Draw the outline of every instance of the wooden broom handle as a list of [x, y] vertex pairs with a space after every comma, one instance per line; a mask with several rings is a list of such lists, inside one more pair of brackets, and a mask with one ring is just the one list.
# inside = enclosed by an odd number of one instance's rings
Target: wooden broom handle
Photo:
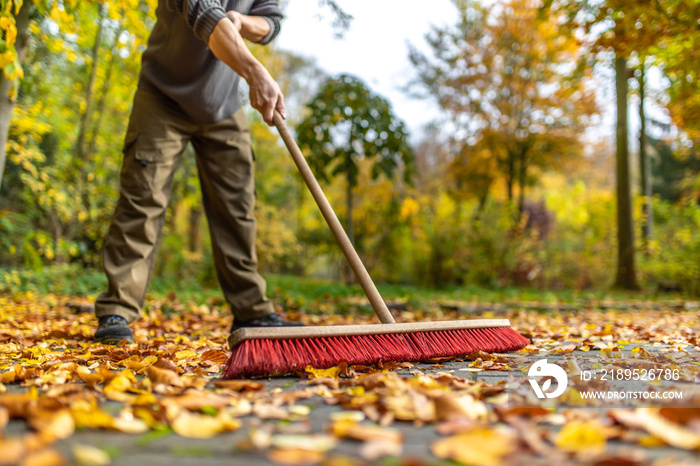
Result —
[[274, 111], [274, 123], [297, 167], [315, 200], [319, 208], [350, 266], [380, 321], [385, 324], [395, 323], [394, 319], [347, 235], [298, 146], [294, 138], [279, 113]]

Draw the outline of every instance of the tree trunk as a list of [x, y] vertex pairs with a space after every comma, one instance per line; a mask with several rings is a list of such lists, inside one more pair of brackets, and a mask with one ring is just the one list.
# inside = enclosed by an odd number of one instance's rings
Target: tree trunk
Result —
[[641, 73], [639, 77], [640, 101], [639, 110], [640, 124], [639, 147], [640, 176], [641, 184], [641, 192], [644, 199], [643, 209], [642, 228], [641, 232], [642, 238], [642, 246], [645, 254], [649, 255], [649, 244], [652, 238], [653, 218], [653, 212], [652, 195], [653, 197], [651, 174], [651, 165], [648, 158], [646, 134], [645, 101], [645, 71], [644, 62], [642, 62]]
[[[79, 197], [85, 210], [89, 213], [89, 201], [88, 194], [84, 191], [85, 181], [88, 169], [88, 157], [86, 145], [86, 140], [93, 101], [93, 97], [98, 65], [100, 56], [99, 51], [102, 45], [103, 27], [104, 20], [107, 14], [107, 6], [100, 3], [96, 6], [99, 8], [98, 19], [99, 22], [91, 53], [92, 65], [86, 88], [85, 105], [84, 112], [80, 115], [79, 126], [79, 132], [75, 147], [75, 161], [79, 164], [79, 168], [77, 176], [74, 181], [75, 185], [75, 195]], [[79, 204], [74, 207], [70, 222], [67, 226], [65, 236], [66, 242], [70, 243], [75, 236], [76, 225], [80, 206]], [[64, 257], [56, 254], [56, 262], [62, 262]]]
[[515, 158], [513, 153], [508, 149], [507, 156], [507, 165], [508, 169], [507, 176], [507, 191], [508, 201], [509, 205], [512, 205], [513, 197], [513, 189], [515, 174]]
[[527, 154], [528, 150], [526, 146], [523, 146], [521, 149], [519, 159], [519, 185], [520, 187], [518, 205], [518, 216], [521, 217], [524, 210], [525, 196], [525, 189], [527, 174]]
[[202, 216], [203, 210], [200, 202], [190, 208], [189, 217], [188, 244], [188, 251], [195, 253], [200, 252], [201, 238], [200, 220]]
[[109, 62], [107, 65], [107, 71], [100, 92], [100, 96], [97, 102], [97, 106], [95, 111], [96, 117], [93, 123], [90, 136], [85, 155], [88, 159], [95, 151], [97, 142], [97, 138], [101, 125], [102, 117], [105, 110], [107, 97], [111, 87], [111, 78], [118, 54], [119, 38], [124, 29], [120, 28], [116, 33], [115, 40], [111, 50], [111, 57]]
[[[354, 227], [352, 214], [354, 201], [353, 198], [353, 188], [349, 172], [347, 177], [346, 198], [346, 233], [353, 247], [355, 246]], [[354, 283], [354, 276], [352, 270], [346, 260], [344, 260], [344, 282], [349, 285]]]
[[615, 286], [621, 288], [634, 290], [639, 288], [636, 276], [634, 239], [630, 176], [629, 169], [627, 106], [628, 86], [628, 75], [626, 57], [616, 56], [615, 61], [616, 83], [617, 119], [616, 128], [616, 160], [617, 166], [616, 175], [618, 243], [618, 265]]
[[[105, 5], [99, 4], [99, 22], [97, 31], [91, 54], [92, 64], [89, 78], [86, 89], [85, 108], [80, 117], [79, 132], [76, 144], [76, 153], [78, 161], [81, 165], [80, 173], [83, 175], [86, 169], [86, 139], [88, 131], [88, 125], [92, 107], [94, 90], [100, 56], [99, 51], [102, 43], [103, 27], [103, 20], [107, 13], [107, 9]], [[79, 176], [79, 181], [83, 176]]]
[[[7, 80], [1, 69], [0, 71], [0, 187], [1, 189], [6, 157], [6, 149], [12, 112], [15, 104], [14, 99], [9, 96], [13, 83]], [[28, 37], [28, 28], [30, 20], [30, 11], [33, 4], [31, 1], [24, 1], [15, 19], [17, 31], [17, 38], [15, 44], [19, 63], [21, 64], [24, 59]]]

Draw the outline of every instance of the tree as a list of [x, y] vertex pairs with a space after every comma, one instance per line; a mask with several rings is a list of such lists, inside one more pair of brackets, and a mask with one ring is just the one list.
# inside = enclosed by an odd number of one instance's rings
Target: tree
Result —
[[353, 210], [353, 189], [357, 186], [359, 170], [358, 164], [362, 161], [372, 161], [371, 174], [374, 179], [382, 175], [391, 178], [400, 167], [404, 167], [404, 177], [409, 180], [413, 163], [413, 155], [407, 141], [407, 133], [404, 123], [394, 115], [387, 101], [371, 92], [358, 78], [350, 75], [342, 75], [327, 81], [308, 105], [311, 113], [296, 127], [300, 146], [307, 154], [310, 165], [319, 179], [326, 182], [337, 176], [343, 176], [346, 181], [346, 231], [354, 245]]
[[[470, 184], [474, 194], [483, 197], [496, 177], [504, 177], [509, 201], [515, 201], [515, 185], [519, 186], [518, 206], [521, 212], [525, 201], [525, 190], [533, 166], [549, 167], [582, 153], [579, 138], [590, 116], [596, 111], [592, 90], [586, 86], [586, 77], [576, 73], [575, 64], [577, 50], [572, 40], [560, 36], [552, 24], [537, 21], [537, 6], [529, 0], [511, 0], [488, 8], [477, 2], [454, 1], [461, 15], [455, 27], [435, 28], [426, 38], [433, 56], [426, 55], [412, 47], [410, 57], [419, 75], [417, 85], [435, 99], [450, 116], [454, 137], [460, 147], [455, 158], [456, 172], [461, 174], [462, 184]], [[497, 163], [483, 163], [495, 159]], [[492, 172], [495, 167], [501, 174]], [[479, 186], [473, 184], [478, 178]]]
[[6, 161], [6, 151], [10, 122], [16, 96], [17, 81], [24, 75], [20, 64], [24, 57], [27, 44], [30, 15], [33, 5], [31, 1], [18, 2], [8, 0], [0, 12], [0, 27], [3, 32], [3, 37], [0, 43], [0, 86], [0, 188], [2, 184], [2, 180]]

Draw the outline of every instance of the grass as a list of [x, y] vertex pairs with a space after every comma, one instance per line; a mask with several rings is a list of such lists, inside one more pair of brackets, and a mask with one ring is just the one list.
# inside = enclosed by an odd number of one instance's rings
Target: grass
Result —
[[[379, 284], [379, 290], [387, 301], [406, 302], [414, 308], [424, 308], [427, 303], [456, 301], [463, 302], [496, 303], [531, 302], [553, 304], [570, 304], [606, 300], [663, 300], [684, 298], [680, 295], [658, 295], [648, 292], [629, 292], [614, 290], [540, 290], [528, 288], [513, 288], [491, 289], [472, 286], [452, 287], [438, 290], [398, 284]], [[76, 264], [64, 264], [44, 268], [40, 271], [0, 268], [0, 291], [13, 293], [30, 291], [40, 294], [53, 294], [74, 296], [95, 297], [107, 288], [107, 281], [101, 270], [86, 269]], [[272, 299], [286, 307], [304, 309], [320, 302], [332, 302], [342, 313], [344, 303], [363, 296], [360, 285], [347, 286], [336, 281], [280, 275], [267, 275], [268, 294]], [[205, 288], [193, 281], [178, 281], [168, 277], [153, 277], [148, 293], [155, 298], [164, 298], [174, 292], [180, 301], [205, 302], [212, 299], [220, 299], [221, 295], [219, 288]], [[356, 310], [358, 302], [350, 306]]]

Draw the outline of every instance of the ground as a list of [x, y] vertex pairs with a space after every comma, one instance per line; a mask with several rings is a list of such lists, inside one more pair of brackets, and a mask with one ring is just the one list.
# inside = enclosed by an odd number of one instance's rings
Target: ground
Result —
[[[521, 351], [504, 354], [478, 352], [458, 358], [434, 360], [420, 363], [383, 362], [371, 367], [346, 364], [323, 370], [309, 367], [303, 372], [268, 379], [221, 381], [218, 376], [230, 353], [225, 342], [229, 319], [219, 301], [179, 301], [175, 295], [149, 300], [149, 315], [134, 325], [137, 344], [106, 348], [89, 342], [95, 325], [89, 301], [74, 297], [26, 293], [0, 296], [0, 391], [0, 425], [5, 425], [0, 447], [0, 464], [108, 464], [122, 465], [232, 464], [445, 464], [502, 465], [520, 464], [667, 465], [700, 464], [700, 369], [698, 303], [690, 300], [619, 301], [595, 300], [562, 304], [514, 301], [503, 304], [454, 301], [433, 303], [424, 311], [402, 303], [392, 303], [397, 321], [444, 320], [468, 318], [504, 318], [533, 342]], [[280, 307], [289, 317], [316, 325], [372, 322], [362, 298], [351, 297], [315, 305], [323, 313]], [[526, 376], [533, 363], [544, 358], [564, 369], [571, 383], [559, 399], [537, 400]], [[625, 391], [681, 394], [684, 398], [663, 404], [655, 400], [618, 400], [613, 402], [585, 399], [583, 393]], [[583, 381], [582, 372], [597, 378], [618, 374], [623, 381]], [[651, 382], [625, 380], [642, 373], [658, 375]], [[332, 314], [333, 308], [343, 308], [341, 315]], [[546, 379], [537, 379], [546, 392]]]

